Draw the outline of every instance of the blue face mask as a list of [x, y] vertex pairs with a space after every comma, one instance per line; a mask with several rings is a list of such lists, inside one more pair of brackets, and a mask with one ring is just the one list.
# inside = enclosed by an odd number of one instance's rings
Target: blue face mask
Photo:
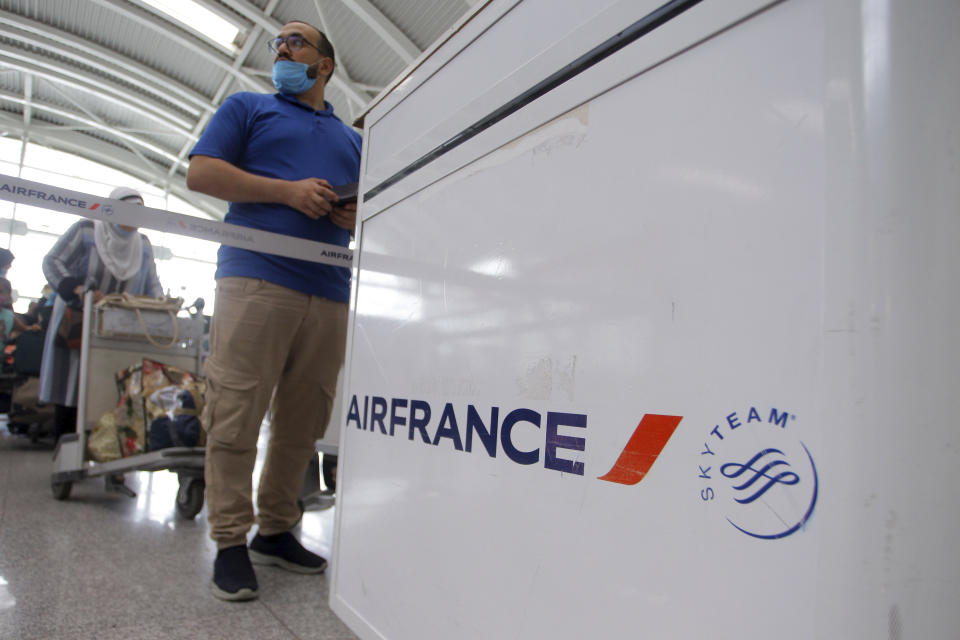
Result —
[[295, 95], [299, 95], [309, 90], [316, 82], [316, 78], [308, 78], [307, 73], [308, 65], [306, 64], [287, 60], [279, 60], [273, 65], [272, 74], [273, 83], [277, 90], [281, 92]]
[[128, 237], [132, 235], [135, 231], [130, 231], [124, 230], [119, 224], [113, 223], [112, 224], [113, 227], [118, 234], [124, 237]]

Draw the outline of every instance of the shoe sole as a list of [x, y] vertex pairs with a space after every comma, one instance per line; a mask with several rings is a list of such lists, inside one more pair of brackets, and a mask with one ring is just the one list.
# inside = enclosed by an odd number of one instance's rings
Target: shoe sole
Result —
[[258, 598], [258, 590], [255, 589], [243, 588], [233, 593], [225, 591], [219, 588], [215, 583], [211, 581], [210, 588], [213, 595], [221, 600], [230, 601], [243, 601], [252, 600]]
[[249, 557], [252, 563], [256, 565], [267, 566], [276, 566], [292, 572], [303, 574], [316, 574], [324, 572], [327, 565], [325, 561], [323, 565], [316, 567], [311, 567], [294, 563], [277, 556], [266, 554], [250, 549], [249, 552]]

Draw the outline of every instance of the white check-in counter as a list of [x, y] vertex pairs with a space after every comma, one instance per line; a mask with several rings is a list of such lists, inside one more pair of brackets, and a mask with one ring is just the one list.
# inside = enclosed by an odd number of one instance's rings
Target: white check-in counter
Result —
[[959, 498], [952, 477], [959, 464], [960, 261], [954, 248], [960, 235], [960, 38], [960, 4], [950, 0], [907, 2], [828, 0], [661, 2], [656, 0], [494, 0], [459, 25], [366, 114], [359, 232], [340, 428], [337, 529], [330, 605], [363, 640], [648, 638], [779, 639], [955, 638], [960, 628]]

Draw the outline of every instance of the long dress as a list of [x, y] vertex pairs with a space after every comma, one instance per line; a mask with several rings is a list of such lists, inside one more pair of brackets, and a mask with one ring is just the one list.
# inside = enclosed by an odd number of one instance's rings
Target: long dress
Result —
[[[100, 290], [105, 294], [126, 292], [135, 295], [162, 296], [163, 292], [156, 271], [152, 247], [148, 239], [141, 234], [142, 244], [142, 258], [140, 270], [132, 277], [122, 282], [115, 278], [100, 259], [94, 240], [94, 223], [89, 220], [82, 220], [71, 226], [43, 259], [43, 272], [49, 283], [57, 290], [62, 280], [71, 277], [83, 281], [85, 289]], [[58, 327], [64, 315], [66, 304], [58, 294], [55, 301], [45, 337], [39, 384], [39, 400], [43, 403], [52, 403], [72, 407], [76, 407], [80, 362], [80, 350], [57, 346], [55, 342]]]

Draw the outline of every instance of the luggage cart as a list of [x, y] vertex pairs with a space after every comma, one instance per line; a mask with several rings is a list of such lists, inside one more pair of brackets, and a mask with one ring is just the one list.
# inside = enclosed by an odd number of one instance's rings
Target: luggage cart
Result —
[[[315, 441], [315, 449], [322, 457], [322, 462], [314, 454], [308, 467], [302, 492], [298, 502], [302, 512], [326, 509], [334, 506], [339, 445], [340, 425], [343, 419], [342, 408], [343, 371], [341, 368], [336, 387], [335, 398], [324, 437]], [[321, 477], [325, 488], [321, 490]]]
[[[176, 334], [169, 313], [143, 310], [143, 326], [134, 311], [109, 307], [99, 308], [94, 305], [92, 292], [87, 292], [84, 301], [83, 324], [76, 433], [62, 435], [56, 446], [51, 484], [54, 497], [59, 500], [68, 499], [73, 483], [88, 478], [137, 471], [169, 470], [178, 474], [179, 486], [175, 507], [178, 515], [187, 519], [193, 519], [202, 508], [205, 488], [203, 477], [204, 447], [176, 447], [161, 449], [102, 463], [85, 460], [88, 432], [94, 427], [99, 416], [115, 407], [117, 402], [113, 373], [145, 357], [200, 375], [204, 319], [199, 313], [190, 317], [176, 317]], [[176, 340], [169, 348], [152, 345], [147, 334], [157, 342]]]

